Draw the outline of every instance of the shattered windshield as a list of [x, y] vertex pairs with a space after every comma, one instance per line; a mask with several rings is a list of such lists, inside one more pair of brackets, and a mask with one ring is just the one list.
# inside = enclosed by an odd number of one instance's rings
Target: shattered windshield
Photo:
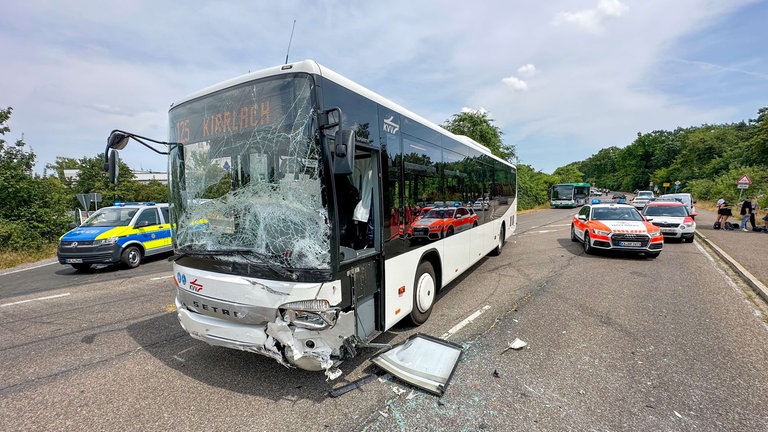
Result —
[[316, 142], [312, 98], [312, 81], [308, 75], [293, 74], [249, 83], [185, 103], [170, 110], [171, 140], [182, 144], [171, 148], [170, 159], [172, 214], [175, 222], [174, 239], [177, 252], [233, 262], [260, 263], [271, 268], [330, 269], [330, 232], [322, 174], [321, 152]]

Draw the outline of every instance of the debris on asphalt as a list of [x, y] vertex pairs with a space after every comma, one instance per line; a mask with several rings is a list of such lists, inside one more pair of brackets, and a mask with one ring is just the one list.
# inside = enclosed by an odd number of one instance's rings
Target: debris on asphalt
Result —
[[334, 380], [339, 377], [342, 373], [341, 369], [335, 368], [333, 370], [329, 369], [328, 368], [325, 372], [326, 378], [327, 376], [326, 381], [330, 381]]
[[348, 393], [348, 392], [361, 387], [365, 384], [377, 378], [381, 381], [382, 378], [379, 374], [373, 373], [352, 382], [329, 392], [329, 395], [334, 398], [342, 395]]
[[507, 347], [501, 352], [503, 353], [510, 349], [519, 350], [527, 346], [527, 343], [518, 338], [517, 338], [513, 341], [508, 343], [508, 347]]

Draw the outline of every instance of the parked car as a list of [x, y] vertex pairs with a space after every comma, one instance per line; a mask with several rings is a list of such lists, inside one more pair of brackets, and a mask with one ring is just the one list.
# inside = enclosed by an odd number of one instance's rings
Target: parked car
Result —
[[686, 207], [691, 217], [695, 217], [695, 213], [696, 211], [695, 206], [695, 202], [692, 197], [691, 193], [674, 193], [672, 194], [664, 194], [658, 197], [657, 200], [662, 199], [674, 199], [679, 201], [683, 203]]
[[650, 201], [655, 197], [653, 191], [638, 191], [635, 197], [631, 200], [631, 204], [636, 208], [641, 209]]
[[659, 255], [663, 248], [663, 237], [660, 228], [647, 221], [634, 207], [626, 204], [606, 203], [594, 203], [583, 206], [578, 214], [574, 215], [571, 226], [571, 241], [583, 243], [585, 253], [590, 254], [598, 250], [621, 251], [643, 253], [648, 257], [655, 258]]
[[417, 239], [436, 240], [450, 236], [478, 225], [478, 218], [476, 214], [465, 207], [444, 207], [442, 208], [433, 208], [417, 221], [413, 225], [410, 233], [413, 239]]
[[671, 198], [665, 199], [660, 197], [656, 200], [648, 203], [643, 210], [643, 214], [649, 222], [660, 228], [662, 233], [665, 238], [673, 238], [680, 239], [684, 242], [693, 242], [696, 226], [694, 219], [695, 213], [689, 213], [685, 205], [681, 202]]

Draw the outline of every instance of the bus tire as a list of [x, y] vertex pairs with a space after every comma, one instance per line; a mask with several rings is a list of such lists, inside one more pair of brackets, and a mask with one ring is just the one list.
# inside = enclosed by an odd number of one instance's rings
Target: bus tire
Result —
[[503, 247], [505, 243], [505, 229], [503, 225], [502, 225], [499, 232], [497, 244], [496, 246], [490, 253], [491, 256], [498, 256], [501, 254]]
[[89, 270], [92, 266], [92, 264], [86, 263], [78, 263], [74, 264], [71, 264], [71, 265], [74, 269], [78, 271], [82, 271]]
[[124, 264], [129, 268], [134, 268], [138, 267], [141, 261], [142, 255], [140, 249], [136, 246], [129, 246], [122, 252], [121, 259]]
[[426, 322], [431, 314], [436, 297], [437, 286], [435, 274], [432, 266], [429, 262], [425, 261], [418, 266], [414, 282], [413, 293], [413, 306], [409, 318], [414, 325], [418, 326]]

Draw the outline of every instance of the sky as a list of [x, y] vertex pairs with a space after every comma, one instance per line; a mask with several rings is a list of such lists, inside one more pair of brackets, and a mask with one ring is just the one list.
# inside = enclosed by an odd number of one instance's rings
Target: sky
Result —
[[[162, 140], [168, 138], [168, 108], [173, 102], [218, 82], [288, 61], [312, 59], [439, 125], [464, 110], [484, 110], [503, 134], [503, 143], [515, 147], [519, 162], [546, 173], [573, 162], [584, 160], [606, 147], [626, 147], [641, 133], [710, 124], [725, 124], [755, 119], [760, 108], [768, 105], [768, 0], [490, 0], [482, 2], [397, 0], [383, 2], [338, 0], [204, 1], [133, 0], [124, 2], [80, 0], [6, 2], [0, 9], [0, 108], [13, 107], [6, 142], [23, 139], [37, 158], [37, 174], [59, 157], [94, 157], [105, 150], [107, 136], [115, 128]], [[166, 171], [166, 159], [133, 142], [119, 156], [134, 170]]]

